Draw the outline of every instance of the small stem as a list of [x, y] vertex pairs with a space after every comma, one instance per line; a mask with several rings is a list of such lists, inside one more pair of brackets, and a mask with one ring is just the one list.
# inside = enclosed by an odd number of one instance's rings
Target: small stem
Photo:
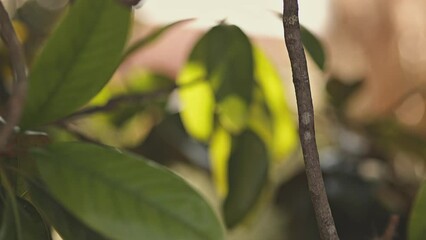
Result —
[[321, 240], [337, 240], [339, 239], [331, 212], [326, 193], [320, 165], [318, 151], [316, 143], [314, 121], [314, 113], [308, 72], [305, 54], [301, 39], [300, 27], [298, 15], [298, 0], [284, 0], [283, 24], [284, 28], [285, 42], [290, 59], [296, 95], [299, 119], [299, 135], [301, 143], [305, 165], [305, 169], [308, 181], [309, 190], [314, 209]]
[[6, 145], [10, 136], [13, 132], [14, 128], [18, 124], [21, 117], [26, 97], [27, 89], [27, 76], [26, 63], [22, 47], [18, 39], [8, 14], [2, 2], [0, 0], [0, 35], [8, 50], [15, 80], [13, 86], [12, 93], [8, 101], [8, 110], [6, 118], [5, 116], [6, 123], [0, 131], [0, 150], [2, 150]]
[[380, 240], [390, 240], [394, 239], [395, 235], [396, 235], [397, 229], [400, 219], [398, 215], [393, 215], [391, 216], [390, 216], [388, 225], [383, 234], [379, 239]]
[[70, 115], [57, 122], [62, 123], [80, 118], [89, 115], [99, 113], [104, 113], [112, 111], [121, 105], [125, 104], [129, 105], [130, 104], [139, 104], [149, 100], [155, 99], [161, 96], [165, 96], [169, 94], [173, 90], [176, 88], [176, 85], [172, 85], [172, 86], [157, 90], [152, 92], [123, 95], [118, 96], [111, 99], [104, 105], [100, 106], [89, 107], [81, 110]]

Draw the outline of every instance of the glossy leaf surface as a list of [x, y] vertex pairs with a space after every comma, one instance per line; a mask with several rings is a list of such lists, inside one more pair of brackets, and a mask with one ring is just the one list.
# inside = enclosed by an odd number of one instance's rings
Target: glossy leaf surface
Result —
[[130, 23], [130, 9], [126, 8], [115, 0], [78, 0], [73, 4], [65, 18], [47, 42], [32, 68], [29, 75], [29, 90], [21, 126], [25, 128], [46, 124], [69, 114], [86, 103], [101, 90], [104, 85], [108, 82], [118, 65], [122, 55], [122, 51], [126, 42]]
[[193, 190], [186, 182], [171, 172], [146, 160], [121, 152], [116, 149], [79, 143], [57, 143], [43, 149], [34, 150], [32, 155], [37, 161], [42, 178], [52, 195], [70, 212], [87, 225], [108, 238], [117, 239], [151, 239], [214, 240], [224, 239], [222, 227], [211, 208], [198, 193]]

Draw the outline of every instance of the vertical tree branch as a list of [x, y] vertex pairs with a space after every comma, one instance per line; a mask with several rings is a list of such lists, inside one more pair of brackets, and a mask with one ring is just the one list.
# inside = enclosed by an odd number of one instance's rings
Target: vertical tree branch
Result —
[[298, 16], [298, 0], [284, 0], [283, 20], [285, 41], [291, 64], [293, 77], [293, 81], [295, 88], [298, 111], [299, 119], [299, 135], [301, 143], [305, 165], [305, 169], [308, 181], [309, 190], [315, 213], [321, 239], [324, 240], [335, 240], [339, 239], [331, 212], [326, 193], [320, 165], [318, 151], [316, 143], [314, 121], [314, 111], [312, 101], [310, 85], [307, 67], [306, 59], [301, 39], [300, 30], [300, 26]]
[[7, 108], [7, 115], [5, 118], [6, 122], [0, 132], [0, 151], [4, 148], [10, 136], [13, 132], [14, 127], [18, 124], [22, 113], [23, 106], [25, 102], [27, 89], [27, 77], [26, 64], [22, 47], [15, 32], [8, 14], [2, 2], [0, 0], [0, 35], [8, 51], [13, 71], [14, 78], [15, 80], [13, 86], [12, 93], [9, 100]]

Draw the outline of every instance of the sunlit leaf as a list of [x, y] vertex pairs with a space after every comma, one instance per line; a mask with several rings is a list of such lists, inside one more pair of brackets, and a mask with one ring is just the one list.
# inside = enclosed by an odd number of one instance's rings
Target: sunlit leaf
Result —
[[[191, 53], [187, 63], [184, 68], [178, 80], [180, 85], [190, 82], [198, 81], [207, 82], [214, 92], [215, 98], [217, 102], [216, 107], [219, 121], [224, 128], [234, 133], [239, 133], [247, 126], [248, 109], [251, 102], [254, 84], [254, 79], [253, 60], [251, 44], [248, 38], [238, 27], [231, 25], [220, 25], [214, 27], [203, 36], [197, 43]], [[188, 102], [199, 101], [195, 98], [182, 99], [184, 106]], [[189, 119], [184, 119], [185, 126], [189, 129], [192, 124], [188, 124]], [[209, 128], [210, 135], [213, 128]], [[192, 117], [196, 117], [195, 113]], [[196, 120], [191, 121], [196, 122]]]
[[182, 72], [178, 80], [178, 84], [180, 84], [179, 95], [182, 105], [181, 117], [185, 127], [189, 134], [195, 138], [206, 142], [209, 139], [213, 129], [214, 121], [214, 116], [215, 102], [213, 90], [207, 81], [201, 81], [204, 79], [205, 71], [202, 65], [194, 63], [187, 63]]
[[[256, 66], [255, 71], [256, 80], [262, 92], [265, 104], [268, 109], [272, 123], [272, 150], [274, 159], [279, 159], [288, 154], [294, 149], [297, 144], [298, 140], [296, 127], [293, 119], [293, 115], [287, 104], [284, 92], [284, 88], [279, 74], [273, 65], [259, 48], [254, 49], [255, 62]], [[265, 117], [260, 108], [258, 115]], [[257, 107], [261, 108], [262, 106]]]
[[0, 211], [2, 218], [0, 221], [0, 239], [9, 240], [7, 239], [22, 240], [50, 240], [50, 231], [43, 221], [40, 215], [34, 207], [27, 201], [21, 198], [16, 197], [17, 216], [15, 215], [10, 197], [5, 195], [3, 189], [0, 198]]
[[245, 131], [240, 135], [233, 139], [233, 145], [229, 159], [228, 174], [229, 189], [228, 194], [225, 200], [223, 208], [225, 221], [228, 227], [233, 227], [244, 218], [256, 203], [260, 195], [262, 188], [266, 182], [268, 169], [269, 155], [266, 147], [259, 137], [250, 131]]
[[130, 24], [130, 9], [126, 8], [115, 0], [77, 0], [71, 7], [67, 15], [58, 28], [49, 39], [29, 74], [30, 79], [28, 96], [21, 125], [25, 128], [45, 124], [65, 116], [80, 107], [91, 99], [108, 81], [117, 67], [122, 55], [122, 51], [126, 41]]
[[213, 134], [209, 146], [209, 152], [211, 164], [211, 170], [213, 175], [213, 179], [218, 193], [220, 197], [225, 197], [228, 192], [228, 161], [231, 150], [232, 139], [229, 133], [222, 128], [218, 127]]
[[425, 238], [426, 234], [426, 182], [424, 182], [420, 188], [417, 194], [417, 196], [413, 207], [411, 210], [411, 216], [409, 221], [408, 232], [408, 239], [411, 240], [422, 240]]
[[52, 197], [41, 183], [33, 181], [29, 181], [30, 189], [31, 200], [34, 205], [40, 210], [43, 215], [50, 223], [61, 236], [65, 240], [69, 239], [88, 240], [106, 240], [106, 238], [102, 236], [90, 229], [84, 224], [71, 214], [63, 207]]
[[182, 179], [165, 169], [138, 157], [123, 153], [115, 149], [80, 143], [57, 143], [43, 149], [34, 150], [32, 155], [37, 161], [42, 178], [52, 195], [56, 199], [69, 211], [84, 223], [108, 238], [115, 239], [160, 239], [203, 240], [207, 239], [216, 240], [224, 239], [222, 227], [209, 205], [186, 183]]
[[125, 52], [123, 56], [123, 58], [127, 58], [128, 57], [137, 51], [147, 46], [152, 43], [160, 37], [169, 30], [176, 26], [177, 25], [191, 21], [193, 19], [188, 19], [184, 20], [181, 20], [164, 26], [158, 29], [151, 33], [147, 36], [137, 41], [130, 46]]
[[320, 41], [307, 29], [303, 26], [301, 26], [301, 36], [303, 44], [306, 50], [310, 55], [316, 64], [321, 70], [325, 70], [325, 58], [326, 58], [325, 54], [324, 49]]

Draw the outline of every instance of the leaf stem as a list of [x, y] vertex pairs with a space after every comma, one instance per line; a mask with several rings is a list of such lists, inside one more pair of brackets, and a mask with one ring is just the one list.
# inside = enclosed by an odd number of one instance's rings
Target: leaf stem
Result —
[[7, 49], [8, 49], [15, 80], [13, 85], [12, 94], [8, 102], [8, 110], [6, 118], [5, 116], [6, 123], [0, 131], [0, 150], [5, 147], [16, 125], [18, 124], [21, 117], [26, 97], [28, 84], [27, 81], [27, 76], [26, 63], [22, 47], [18, 39], [8, 14], [2, 2], [0, 0], [0, 35]]
[[326, 193], [319, 160], [319, 156], [315, 138], [314, 113], [308, 72], [305, 53], [302, 43], [298, 13], [298, 0], [284, 0], [283, 22], [285, 41], [288, 53], [290, 59], [296, 95], [299, 119], [299, 135], [301, 143], [305, 165], [305, 169], [308, 181], [309, 190], [314, 209], [321, 240], [337, 240], [339, 239], [328, 201]]

